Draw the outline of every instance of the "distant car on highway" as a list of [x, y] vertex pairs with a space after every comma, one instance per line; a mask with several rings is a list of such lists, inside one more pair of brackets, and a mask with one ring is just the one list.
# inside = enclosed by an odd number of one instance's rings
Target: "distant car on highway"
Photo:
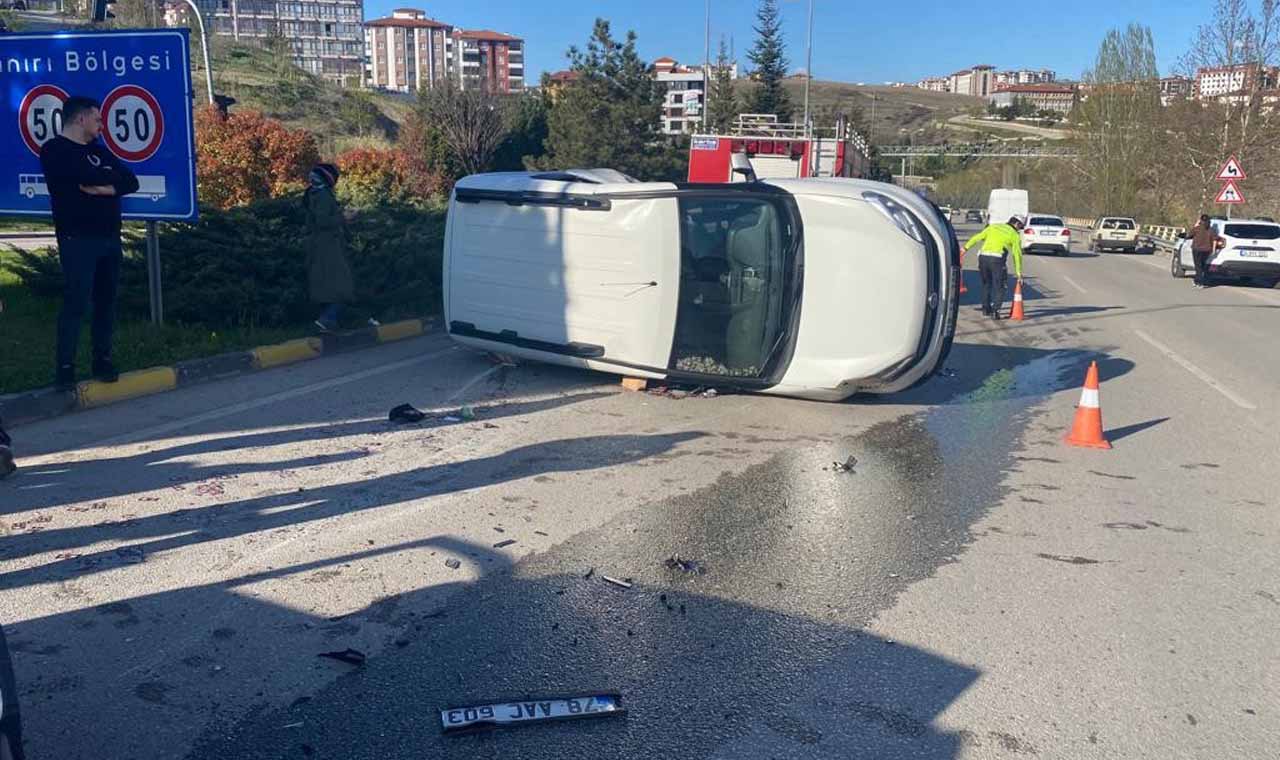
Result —
[[[1273, 287], [1280, 283], [1280, 224], [1262, 219], [1227, 219], [1216, 218], [1211, 221], [1211, 226], [1224, 240], [1223, 245], [1208, 263], [1208, 275], [1216, 279], [1255, 280]], [[1184, 232], [1172, 258], [1171, 273], [1176, 278], [1181, 278], [1194, 271], [1191, 241]]]
[[946, 219], [950, 220], [954, 212], [951, 206], [947, 205], [939, 206], [939, 211]]
[[2, 628], [0, 628], [0, 760], [21, 760], [25, 757], [22, 741], [21, 720], [17, 700], [17, 690], [8, 648]]
[[966, 211], [965, 216], [965, 223], [983, 223], [983, 215], [981, 211], [976, 209], [971, 209]]
[[771, 179], [720, 184], [639, 182], [615, 171], [599, 169], [535, 173], [519, 172], [472, 175], [457, 182], [449, 206], [444, 255], [444, 321], [453, 340], [483, 350], [617, 374], [823, 400], [839, 400], [858, 392], [887, 393], [903, 390], [933, 375], [950, 349], [958, 306], [959, 246], [951, 227], [931, 203], [896, 185], [848, 178]]
[[1139, 246], [1139, 226], [1133, 218], [1125, 217], [1099, 217], [1091, 227], [1092, 231], [1090, 237], [1089, 248], [1090, 252], [1119, 251], [1135, 252]]
[[1068, 256], [1070, 252], [1071, 233], [1069, 228], [1061, 217], [1031, 214], [1022, 232], [1022, 248], [1025, 253], [1047, 253], [1064, 256]]

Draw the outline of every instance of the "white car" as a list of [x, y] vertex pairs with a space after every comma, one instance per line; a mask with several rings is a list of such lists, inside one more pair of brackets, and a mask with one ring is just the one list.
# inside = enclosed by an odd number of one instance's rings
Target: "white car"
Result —
[[956, 325], [959, 243], [935, 207], [916, 194], [889, 184], [845, 178], [780, 179], [721, 184], [641, 183], [607, 169], [564, 172], [480, 174], [464, 178], [454, 187], [448, 215], [444, 260], [444, 322], [455, 341], [479, 349], [623, 375], [696, 383], [822, 400], [839, 400], [858, 392], [887, 393], [902, 390], [933, 375], [949, 351]]
[[[1208, 263], [1208, 274], [1213, 277], [1239, 279], [1251, 278], [1268, 283], [1273, 287], [1280, 282], [1280, 223], [1258, 219], [1231, 219], [1214, 218], [1210, 224], [1225, 243]], [[1180, 240], [1171, 259], [1172, 274], [1177, 279], [1195, 271], [1190, 238]]]
[[1028, 218], [1022, 233], [1022, 250], [1030, 254], [1044, 252], [1064, 256], [1070, 256], [1071, 232], [1062, 217], [1032, 214]]

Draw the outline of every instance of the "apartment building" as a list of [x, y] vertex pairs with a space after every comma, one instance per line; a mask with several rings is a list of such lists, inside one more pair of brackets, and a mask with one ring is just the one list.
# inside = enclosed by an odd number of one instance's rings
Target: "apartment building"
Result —
[[1035, 84], [1031, 85], [1009, 85], [991, 94], [987, 99], [998, 107], [1012, 106], [1016, 98], [1028, 101], [1038, 110], [1054, 111], [1069, 115], [1076, 102], [1077, 96], [1076, 88], [1067, 85], [1055, 84]]
[[364, 31], [366, 59], [365, 82], [368, 86], [405, 92], [414, 92], [420, 87], [447, 77], [453, 55], [451, 29], [450, 25], [428, 18], [424, 11], [413, 9], [398, 9], [393, 11], [392, 16], [367, 22]]
[[517, 92], [525, 88], [524, 43], [521, 38], [489, 30], [467, 30], [430, 18], [421, 9], [401, 8], [393, 11], [391, 16], [370, 21], [365, 24], [364, 47], [366, 60], [364, 78], [366, 86], [412, 93], [437, 81], [449, 79], [463, 89], [484, 87], [500, 93]]
[[1172, 100], [1190, 98], [1194, 93], [1194, 82], [1191, 78], [1173, 76], [1159, 79], [1159, 88], [1162, 104], [1167, 106]]
[[1020, 85], [1050, 83], [1055, 81], [1057, 75], [1054, 71], [1046, 69], [1041, 70], [1020, 69], [996, 72], [994, 78], [997, 88], [1002, 85]]
[[454, 30], [453, 61], [455, 79], [464, 90], [485, 87], [495, 92], [508, 93], [524, 90], [524, 47], [522, 38], [489, 30]]
[[916, 86], [921, 89], [936, 92], [950, 92], [951, 83], [950, 78], [944, 77], [929, 77], [919, 81]]
[[1195, 78], [1195, 93], [1197, 98], [1206, 99], [1276, 88], [1280, 77], [1280, 69], [1253, 63], [1226, 67], [1202, 68], [1197, 71]]
[[[282, 0], [195, 0], [212, 35], [239, 40], [260, 40], [268, 38], [283, 38], [289, 42], [295, 62], [300, 68], [344, 86], [359, 86], [364, 74], [363, 0], [321, 0], [317, 2], [294, 2]], [[180, 14], [173, 14], [175, 21], [180, 24]]]
[[978, 65], [971, 68], [953, 73], [950, 77], [950, 92], [954, 93], [984, 97], [990, 95], [995, 89], [995, 76], [994, 67], [989, 65]]
[[[690, 67], [680, 65], [675, 59], [664, 56], [653, 61], [655, 79], [664, 91], [661, 130], [667, 134], [693, 133], [701, 126], [706, 105], [706, 92], [704, 88], [714, 75], [716, 67], [710, 67], [704, 72], [703, 66]], [[738, 74], [737, 64], [733, 63], [730, 69], [730, 76], [736, 80]]]

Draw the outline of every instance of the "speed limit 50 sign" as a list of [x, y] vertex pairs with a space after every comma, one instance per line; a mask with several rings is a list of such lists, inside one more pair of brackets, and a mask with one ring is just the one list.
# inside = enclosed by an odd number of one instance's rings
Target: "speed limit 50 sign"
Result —
[[62, 125], [62, 104], [72, 95], [86, 96], [100, 103], [103, 126], [101, 138], [107, 149], [129, 165], [141, 183], [139, 192], [122, 199], [125, 218], [191, 222], [197, 215], [192, 90], [189, 61], [189, 29], [5, 34], [0, 49], [0, 79], [5, 91], [0, 97], [0, 134], [7, 130], [9, 136], [0, 141], [0, 214], [50, 215], [48, 191], [38, 158], [42, 145], [60, 133]]

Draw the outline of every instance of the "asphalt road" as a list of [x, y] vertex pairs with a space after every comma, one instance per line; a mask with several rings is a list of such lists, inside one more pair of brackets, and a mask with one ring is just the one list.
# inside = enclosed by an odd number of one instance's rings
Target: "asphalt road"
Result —
[[[637, 758], [1267, 757], [1280, 745], [1280, 521], [1277, 517], [1280, 291], [1226, 287], [1198, 291], [1169, 277], [1164, 257], [1078, 253], [1070, 258], [1027, 257], [1027, 321], [993, 323], [978, 316], [975, 271], [948, 371], [906, 395], [832, 405], [743, 395], [679, 399], [621, 392], [611, 377], [539, 366], [497, 367], [434, 336], [79, 414], [16, 430], [23, 471], [0, 488], [0, 616], [13, 649], [31, 755], [38, 758]], [[442, 737], [437, 710], [446, 706], [599, 690], [622, 692], [626, 717]], [[1062, 446], [1089, 359], [1100, 361], [1104, 420], [1115, 448], [1105, 453]], [[414, 426], [388, 424], [386, 410], [405, 401], [437, 415]], [[316, 656], [350, 647], [368, 656], [359, 666]], [[703, 572], [667, 567], [676, 554]], [[852, 454], [854, 473], [832, 471]]]

